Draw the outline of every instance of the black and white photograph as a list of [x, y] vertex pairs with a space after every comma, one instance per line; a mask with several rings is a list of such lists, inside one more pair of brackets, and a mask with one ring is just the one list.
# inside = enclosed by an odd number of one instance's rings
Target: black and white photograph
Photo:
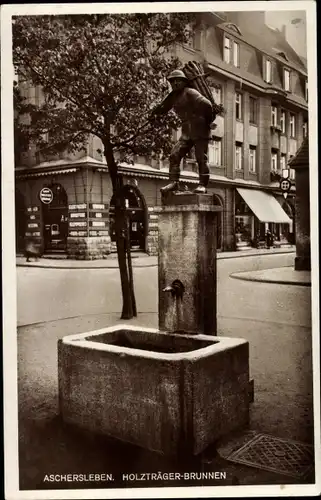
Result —
[[317, 495], [320, 491], [320, 400], [319, 325], [316, 2], [308, 1], [239, 2], [26, 4], [3, 6], [1, 18], [2, 131], [2, 229], [5, 488], [7, 500], [87, 498], [241, 497]]

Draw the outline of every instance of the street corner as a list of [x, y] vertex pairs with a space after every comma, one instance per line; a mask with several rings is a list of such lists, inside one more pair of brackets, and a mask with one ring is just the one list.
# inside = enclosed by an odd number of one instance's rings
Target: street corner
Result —
[[297, 271], [292, 267], [283, 267], [279, 268], [276, 268], [254, 271], [239, 272], [230, 274], [231, 278], [247, 281], [266, 283], [285, 285], [307, 286], [311, 286], [311, 271]]

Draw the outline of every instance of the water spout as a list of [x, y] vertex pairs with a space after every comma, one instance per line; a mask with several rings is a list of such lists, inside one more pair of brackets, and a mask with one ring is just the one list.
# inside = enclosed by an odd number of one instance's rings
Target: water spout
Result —
[[185, 288], [183, 284], [180, 280], [176, 279], [171, 283], [173, 284], [166, 286], [163, 290], [163, 292], [171, 292], [173, 299], [174, 297], [178, 298], [182, 298], [185, 290]]

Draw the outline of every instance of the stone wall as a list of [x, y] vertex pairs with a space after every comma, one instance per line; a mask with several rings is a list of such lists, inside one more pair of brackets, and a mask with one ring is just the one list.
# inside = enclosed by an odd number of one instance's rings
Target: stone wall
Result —
[[91, 260], [107, 258], [108, 255], [111, 251], [111, 243], [109, 235], [108, 237], [68, 237], [67, 242], [67, 254], [69, 259], [86, 260]]

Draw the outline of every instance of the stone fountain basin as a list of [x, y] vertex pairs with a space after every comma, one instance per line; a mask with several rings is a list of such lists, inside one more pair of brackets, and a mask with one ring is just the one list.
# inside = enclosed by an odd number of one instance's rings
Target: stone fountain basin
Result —
[[65, 337], [58, 342], [59, 401], [61, 415], [64, 421], [84, 429], [116, 438], [164, 454], [174, 455], [185, 453], [196, 455], [216, 440], [229, 432], [247, 424], [249, 419], [249, 344], [246, 340], [214, 336], [178, 334], [164, 332], [154, 329], [122, 325]]

